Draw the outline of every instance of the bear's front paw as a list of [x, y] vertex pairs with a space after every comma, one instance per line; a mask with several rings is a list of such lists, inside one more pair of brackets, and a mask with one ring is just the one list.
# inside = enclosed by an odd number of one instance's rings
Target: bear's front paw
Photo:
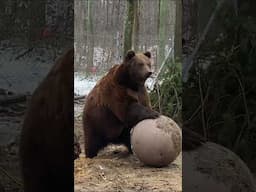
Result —
[[152, 110], [152, 113], [151, 111], [150, 117], [151, 119], [155, 119], [159, 117], [160, 115], [160, 113], [156, 111]]
[[155, 119], [159, 117], [161, 115], [157, 112], [152, 111], [152, 112], [149, 113], [140, 118], [139, 122], [140, 121], [147, 119]]

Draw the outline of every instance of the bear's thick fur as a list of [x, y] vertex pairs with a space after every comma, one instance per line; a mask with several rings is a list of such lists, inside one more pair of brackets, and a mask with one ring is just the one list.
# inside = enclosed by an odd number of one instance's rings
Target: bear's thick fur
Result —
[[131, 153], [130, 138], [130, 131], [133, 126], [143, 119], [155, 118], [159, 117], [159, 114], [151, 109], [150, 102], [146, 89], [144, 85], [146, 79], [152, 74], [151, 69], [150, 52], [134, 54], [136, 53], [129, 50], [122, 64], [113, 66], [107, 74], [101, 79], [87, 96], [83, 114], [83, 121], [85, 141], [85, 152], [87, 157], [91, 158], [97, 155], [98, 151], [110, 143], [116, 143], [125, 144]]
[[73, 191], [73, 163], [74, 159], [73, 148], [74, 133], [73, 130], [73, 75], [74, 53], [74, 49], [71, 49], [62, 57], [57, 61], [49, 73], [33, 94], [25, 117], [20, 140], [20, 149], [21, 167], [25, 192], [54, 192], [58, 191], [67, 192]]

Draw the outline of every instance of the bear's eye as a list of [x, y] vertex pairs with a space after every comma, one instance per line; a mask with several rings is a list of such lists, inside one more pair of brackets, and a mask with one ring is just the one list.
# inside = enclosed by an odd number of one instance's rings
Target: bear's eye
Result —
[[143, 67], [141, 66], [145, 65], [143, 63], [139, 63], [139, 66]]

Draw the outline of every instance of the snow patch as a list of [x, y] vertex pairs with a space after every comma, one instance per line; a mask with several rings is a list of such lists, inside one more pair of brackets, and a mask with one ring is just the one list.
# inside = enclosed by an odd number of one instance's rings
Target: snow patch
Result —
[[95, 85], [96, 85], [97, 81], [100, 77], [94, 76], [87, 78], [84, 77], [84, 75], [75, 72], [74, 77], [74, 94], [77, 95], [87, 95], [92, 89]]
[[28, 49], [24, 47], [20, 47], [4, 48], [0, 47], [0, 87], [15, 93], [25, 94], [26, 92], [32, 93], [34, 90], [43, 79], [46, 75], [52, 66], [54, 62], [53, 52], [45, 48], [35, 48], [29, 52], [25, 55], [19, 58], [18, 56], [26, 52]]
[[[74, 78], [74, 95], [88, 95], [88, 94], [96, 84], [99, 79], [101, 78], [100, 76], [84, 77], [84, 75], [80, 73], [76, 72], [75, 71]], [[153, 86], [154, 80], [153, 78], [148, 78], [145, 83], [145, 85], [147, 89], [149, 92], [153, 90]]]

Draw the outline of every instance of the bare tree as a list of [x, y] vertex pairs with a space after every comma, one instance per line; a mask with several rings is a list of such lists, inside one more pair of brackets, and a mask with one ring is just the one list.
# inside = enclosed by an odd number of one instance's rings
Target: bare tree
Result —
[[182, 1], [180, 0], [176, 0], [176, 12], [175, 23], [175, 27], [174, 44], [174, 54], [175, 58], [177, 58], [181, 59], [182, 43]]
[[128, 50], [132, 49], [133, 46], [132, 41], [133, 32], [134, 22], [134, 14], [135, 6], [136, 2], [133, 0], [127, 0], [128, 5], [127, 10], [127, 17], [125, 22], [125, 26], [124, 43], [124, 55], [126, 54]]
[[167, 0], [159, 0], [159, 29], [158, 33], [159, 37], [158, 42], [159, 40], [158, 49], [158, 62], [157, 69], [163, 61], [165, 56], [165, 46], [166, 28], [166, 22], [165, 24], [167, 13]]
[[93, 65], [94, 48], [94, 40], [93, 31], [94, 33], [93, 26], [93, 11], [92, 6], [93, 8], [93, 2], [95, 2], [96, 1], [88, 0], [87, 1], [87, 22], [86, 26], [87, 36], [88, 55], [87, 66], [87, 70], [91, 68]]

